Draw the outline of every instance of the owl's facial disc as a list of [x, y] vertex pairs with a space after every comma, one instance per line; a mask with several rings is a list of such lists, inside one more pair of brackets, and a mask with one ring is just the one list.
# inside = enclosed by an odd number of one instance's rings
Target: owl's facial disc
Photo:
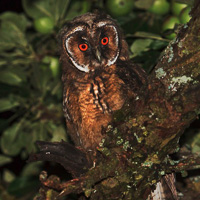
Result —
[[97, 24], [97, 33], [98, 31], [100, 32], [99, 43], [100, 50], [103, 64], [106, 66], [109, 66], [115, 63], [119, 55], [119, 35], [117, 30], [115, 26], [108, 21], [102, 21], [98, 23]]
[[83, 72], [87, 72], [92, 71], [99, 67], [107, 67], [115, 63], [118, 57], [120, 52], [119, 37], [118, 30], [112, 22], [108, 21], [101, 21], [99, 22], [94, 22], [94, 24], [87, 24], [78, 26], [70, 31], [65, 37], [64, 45], [68, 56], [74, 66], [79, 70]]

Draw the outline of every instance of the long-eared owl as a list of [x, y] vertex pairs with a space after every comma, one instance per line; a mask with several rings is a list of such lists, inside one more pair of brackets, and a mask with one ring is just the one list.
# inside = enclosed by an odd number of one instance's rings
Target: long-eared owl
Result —
[[77, 147], [80, 147], [86, 151], [95, 151], [104, 136], [102, 133], [102, 128], [108, 127], [108, 124], [112, 122], [113, 113], [122, 108], [126, 101], [130, 101], [136, 99], [141, 87], [146, 84], [146, 73], [139, 67], [131, 63], [129, 57], [128, 46], [119, 27], [114, 20], [105, 14], [95, 13], [87, 13], [74, 19], [66, 24], [60, 33], [61, 43], [61, 58], [63, 70], [62, 76], [63, 86], [63, 102], [64, 112], [68, 129], [71, 137]]

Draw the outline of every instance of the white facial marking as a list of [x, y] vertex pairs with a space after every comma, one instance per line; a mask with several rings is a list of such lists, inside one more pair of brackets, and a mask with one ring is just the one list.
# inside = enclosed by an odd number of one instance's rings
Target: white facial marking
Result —
[[[115, 63], [119, 55], [119, 50], [118, 50], [116, 55], [113, 59], [109, 59], [107, 63], [108, 67], [109, 66]], [[110, 28], [111, 26], [114, 30], [116, 34], [115, 37], [116, 44], [114, 45], [119, 46], [119, 41], [117, 29], [113, 26], [110, 25]]]
[[[115, 37], [116, 44], [114, 45], [119, 46], [119, 42], [118, 33], [116, 27], [114, 25], [110, 25], [108, 21], [103, 21], [98, 23], [97, 22], [97, 27], [101, 27], [105, 26], [113, 28], [116, 34]], [[117, 51], [117, 53], [115, 57], [111, 59], [108, 60], [107, 65], [109, 66], [115, 63], [119, 55], [119, 51]]]
[[75, 28], [70, 32], [69, 33], [68, 35], [70, 35], [78, 31], [83, 31], [84, 29], [84, 27], [83, 26], [79, 26]]
[[98, 23], [97, 22], [97, 27], [101, 27], [106, 25], [108, 22], [105, 21], [104, 23], [103, 21]]
[[[69, 57], [70, 59], [75, 66], [75, 67], [81, 71], [85, 72], [89, 72], [89, 70], [88, 65], [87, 65], [83, 67], [83, 66], [78, 64], [70, 55]], [[69, 54], [73, 55], [73, 52], [70, 50], [69, 45], [69, 41], [71, 37], [68, 37], [65, 42], [66, 48]], [[70, 35], [76, 32], [83, 31], [84, 29], [84, 27], [83, 26], [79, 26], [77, 27], [72, 31], [71, 31], [69, 35]]]
[[107, 65], [109, 66], [115, 63], [119, 55], [119, 51], [118, 51], [116, 56], [112, 59], [108, 60]]

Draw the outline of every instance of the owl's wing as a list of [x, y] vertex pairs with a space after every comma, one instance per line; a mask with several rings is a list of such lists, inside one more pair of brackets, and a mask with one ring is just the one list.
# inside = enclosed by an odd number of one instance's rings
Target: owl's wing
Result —
[[131, 91], [137, 95], [138, 91], [143, 87], [144, 90], [146, 90], [148, 82], [147, 81], [147, 75], [145, 71], [138, 65], [131, 63], [129, 59], [128, 61], [120, 61], [117, 65], [117, 73], [120, 78], [124, 81], [125, 85], [126, 88]]
[[119, 77], [124, 83], [122, 87], [123, 91], [123, 95], [127, 98], [126, 99], [124, 106], [123, 112], [127, 112], [124, 114], [129, 116], [139, 111], [143, 106], [147, 100], [148, 98], [148, 86], [147, 75], [146, 73], [140, 66], [133, 64], [129, 61], [118, 62], [117, 73]]
[[65, 85], [63, 91], [63, 109], [65, 120], [66, 118], [67, 130], [68, 130], [73, 141], [76, 145], [76, 146], [80, 146], [80, 142], [78, 130], [81, 120], [81, 114], [80, 109], [78, 95], [76, 87], [75, 89], [75, 85], [73, 82], [68, 85]]

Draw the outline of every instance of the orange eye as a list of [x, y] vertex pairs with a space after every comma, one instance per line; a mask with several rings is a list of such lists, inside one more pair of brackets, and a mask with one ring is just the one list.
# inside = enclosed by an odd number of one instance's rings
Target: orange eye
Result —
[[103, 45], [107, 45], [109, 41], [108, 38], [109, 37], [105, 37], [101, 39], [101, 44]]
[[86, 51], [88, 49], [88, 45], [84, 43], [85, 44], [81, 44], [80, 43], [79, 48], [81, 51]]

